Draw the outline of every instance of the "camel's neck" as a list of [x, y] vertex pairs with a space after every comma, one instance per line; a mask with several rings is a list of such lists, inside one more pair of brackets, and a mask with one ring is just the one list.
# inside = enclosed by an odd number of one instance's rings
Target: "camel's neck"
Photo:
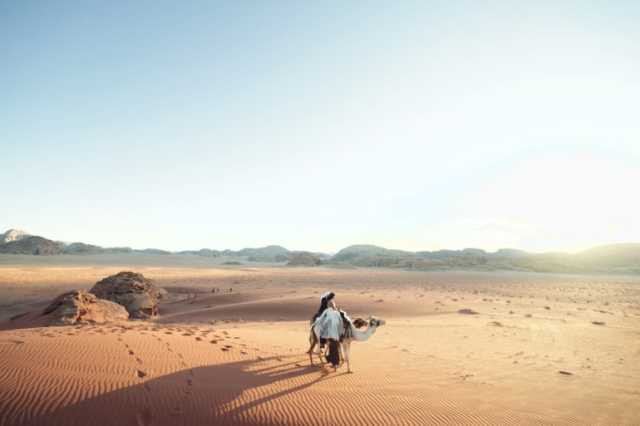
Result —
[[369, 326], [366, 331], [361, 331], [352, 326], [353, 336], [354, 340], [359, 341], [367, 341], [375, 332], [377, 328], [373, 326]]

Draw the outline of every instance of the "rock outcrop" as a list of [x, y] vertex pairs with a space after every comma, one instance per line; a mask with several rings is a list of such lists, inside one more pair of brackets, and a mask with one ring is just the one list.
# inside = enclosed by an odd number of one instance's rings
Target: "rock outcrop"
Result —
[[128, 319], [129, 315], [124, 307], [111, 301], [99, 299], [95, 295], [82, 290], [75, 290], [60, 295], [54, 299], [41, 315], [48, 317], [47, 321], [49, 324], [70, 325], [78, 323], [102, 323]]
[[156, 287], [151, 280], [146, 278], [141, 274], [128, 271], [124, 271], [108, 277], [96, 283], [89, 292], [100, 298], [109, 300], [124, 306], [128, 313], [130, 318], [144, 319], [158, 315], [158, 301], [166, 296], [166, 292]]

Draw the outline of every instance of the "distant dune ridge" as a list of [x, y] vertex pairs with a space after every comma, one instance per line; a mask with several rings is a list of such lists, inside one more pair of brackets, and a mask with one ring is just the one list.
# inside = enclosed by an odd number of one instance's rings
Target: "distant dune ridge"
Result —
[[224, 258], [238, 265], [238, 260], [250, 262], [275, 263], [291, 265], [316, 266], [323, 265], [357, 267], [378, 267], [419, 270], [439, 270], [462, 269], [485, 270], [513, 270], [543, 272], [588, 273], [598, 272], [607, 273], [640, 273], [640, 244], [618, 244], [599, 246], [574, 254], [555, 252], [536, 254], [512, 248], [503, 248], [491, 253], [479, 248], [466, 248], [461, 250], [409, 251], [390, 249], [374, 245], [361, 244], [348, 246], [332, 256], [325, 253], [301, 251], [292, 251], [277, 244], [259, 248], [245, 248], [237, 251], [229, 250], [216, 250], [207, 248], [174, 252], [154, 248], [138, 249], [127, 247], [105, 247], [79, 242], [65, 243], [31, 235], [24, 231], [11, 229], [1, 235], [0, 254], [55, 255], [139, 254], [148, 255], [173, 255]]

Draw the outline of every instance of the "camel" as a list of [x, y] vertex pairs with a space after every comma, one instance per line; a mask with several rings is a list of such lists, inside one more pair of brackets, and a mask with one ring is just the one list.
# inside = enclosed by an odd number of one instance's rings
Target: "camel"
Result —
[[[347, 362], [347, 372], [352, 373], [350, 366], [350, 346], [353, 341], [358, 341], [363, 342], [368, 340], [376, 331], [378, 327], [386, 324], [385, 320], [369, 316], [368, 321], [366, 321], [360, 318], [356, 318], [353, 322], [346, 322], [346, 327], [350, 327], [350, 333], [347, 333], [349, 337], [344, 337], [340, 343], [341, 359]], [[323, 355], [321, 351], [315, 352], [313, 350], [319, 341], [319, 337], [314, 327], [312, 325], [309, 338], [310, 348], [308, 351], [311, 365], [313, 365], [313, 354], [318, 355], [321, 364], [326, 363], [322, 358]], [[369, 325], [365, 331], [358, 330], [365, 325]]]

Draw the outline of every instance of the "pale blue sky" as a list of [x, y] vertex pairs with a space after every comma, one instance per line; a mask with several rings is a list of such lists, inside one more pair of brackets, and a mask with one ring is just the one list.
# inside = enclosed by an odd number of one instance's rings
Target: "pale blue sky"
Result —
[[173, 249], [209, 247], [233, 249], [277, 243], [292, 249], [334, 251], [354, 242], [408, 249], [517, 247], [529, 250], [576, 250], [603, 243], [640, 241], [640, 24], [640, 3], [603, 1], [467, 2], [161, 2], [41, 2], [0, 0], [0, 228], [16, 227], [59, 240]]

